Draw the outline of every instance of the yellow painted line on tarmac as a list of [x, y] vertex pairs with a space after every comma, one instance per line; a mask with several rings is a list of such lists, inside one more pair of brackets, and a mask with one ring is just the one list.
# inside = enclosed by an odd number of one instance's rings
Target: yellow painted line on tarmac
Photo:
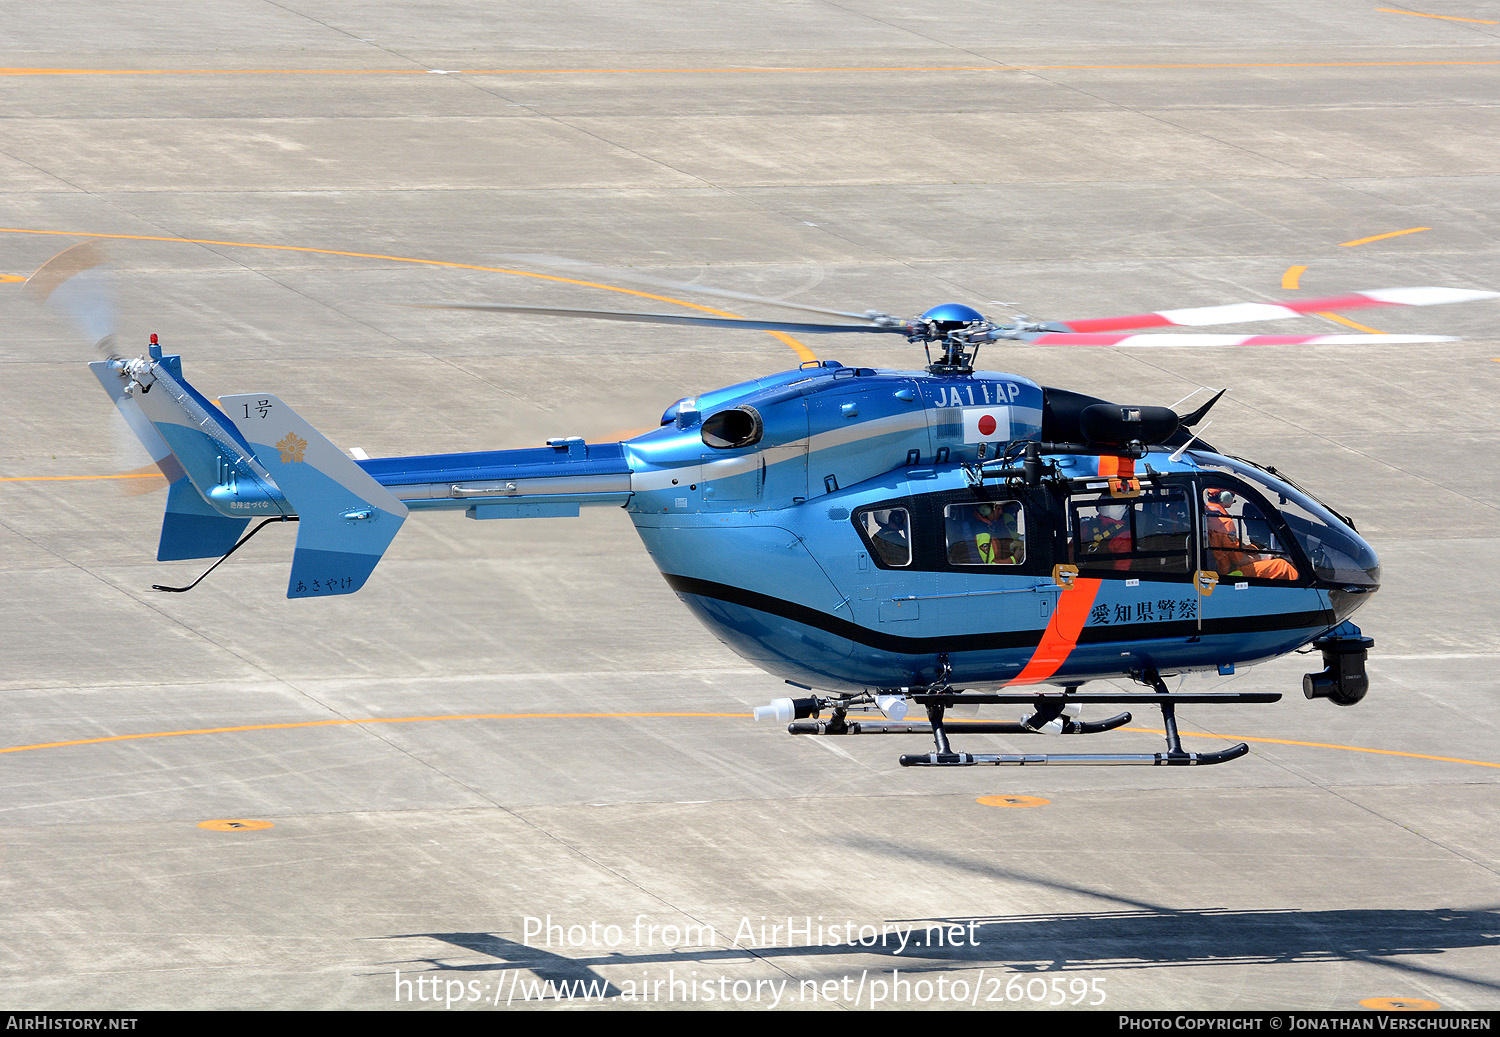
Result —
[[1010, 808], [1030, 808], [1048, 805], [1052, 802], [1046, 798], [1018, 795], [991, 795], [976, 798], [976, 803], [987, 806]]
[[137, 479], [165, 479], [158, 473], [130, 473], [126, 474], [67, 476], [32, 476], [0, 477], [0, 482], [68, 481], [118, 480]]
[[[1331, 312], [1321, 311], [1315, 314], [1365, 333], [1374, 334], [1385, 334], [1375, 329], [1358, 323]], [[1283, 289], [1294, 290], [1299, 288], [1300, 277], [1308, 269], [1306, 265], [1289, 267], [1282, 277], [1281, 285]]]
[[[1341, 243], [1339, 247], [1352, 247], [1387, 239], [1430, 230], [1428, 227], [1416, 227], [1403, 230], [1384, 233]], [[1330, 312], [1318, 312], [1317, 315], [1364, 333], [1373, 334], [1387, 334], [1380, 331]], [[1292, 266], [1283, 274], [1282, 285], [1283, 289], [1298, 289], [1300, 277], [1306, 270], [1307, 266]]]
[[680, 718], [720, 718], [751, 719], [751, 713], [676, 712], [571, 712], [555, 713], [474, 714], [325, 720], [193, 729], [108, 736], [0, 748], [0, 754], [36, 750], [98, 744], [113, 742], [195, 735], [219, 734], [318, 727], [473, 720], [595, 719]]
[[1429, 230], [1429, 227], [1415, 227], [1408, 229], [1380, 234], [1355, 240], [1340, 243], [1340, 247], [1351, 247], [1391, 238]]
[[1359, 323], [1353, 321], [1331, 312], [1318, 312], [1316, 315], [1326, 318], [1351, 328], [1365, 333], [1374, 334], [1386, 334], [1386, 333]]
[[509, 69], [121, 69], [10, 67], [0, 68], [0, 76], [231, 76], [250, 75], [367, 76], [446, 75], [491, 76], [633, 75], [648, 74], [921, 73], [1021, 72], [1084, 70], [1179, 70], [1443, 66], [1479, 66], [1500, 64], [1500, 60], [1431, 60], [1425, 61], [1181, 63], [1147, 64], [998, 65], [968, 66], [757, 66], [701, 67]]
[[215, 819], [198, 823], [197, 827], [213, 831], [252, 831], [265, 830], [275, 826], [272, 822], [262, 820], [246, 819]]
[[[567, 712], [545, 713], [497, 713], [339, 719], [219, 727], [152, 732], [50, 742], [0, 748], [0, 754], [138, 740], [197, 735], [222, 734], [321, 727], [443, 722], [476, 720], [663, 719], [751, 719], [750, 713], [663, 711], [659, 712]], [[1385, 755], [1494, 768], [1500, 768], [1500, 763], [1436, 756], [1393, 750], [1204, 732], [1183, 732], [1181, 736], [1327, 749]], [[1165, 730], [1145, 728], [1120, 728], [1124, 731], [1165, 736]]]
[[20, 476], [0, 477], [0, 483], [20, 482], [67, 481], [103, 481], [120, 483], [117, 490], [126, 495], [138, 495], [152, 492], [159, 488], [165, 488], [168, 484], [166, 477], [156, 465], [152, 464], [132, 471], [102, 475], [46, 476]]
[[1376, 997], [1360, 1000], [1360, 1007], [1376, 1011], [1433, 1011], [1440, 1010], [1442, 1006], [1437, 1002], [1425, 999], [1412, 997]]
[[[1496, 763], [1383, 749], [1291, 740], [1254, 737], [1205, 732], [1196, 733], [1182, 732], [1182, 737], [1199, 737], [1221, 739], [1226, 741], [1283, 745], [1328, 749], [1393, 756], [1442, 762], [1447, 762], [1500, 769], [1500, 763]], [[1147, 733], [1165, 736], [1166, 732], [1160, 729], [1120, 728], [1119, 730], [1137, 733]]]
[[1496, 21], [1454, 16], [1437, 15], [1397, 9], [1378, 8], [1377, 11], [1383, 13], [1393, 13], [1427, 18], [1484, 24], [1500, 24]]
[[0, 274], [0, 283], [24, 283], [28, 278], [23, 275], [16, 275]]
[[[737, 314], [667, 296], [591, 281], [521, 270], [401, 256], [297, 246], [177, 237], [56, 231], [14, 228], [0, 228], [0, 233], [113, 240], [149, 241], [302, 253], [345, 257], [497, 273], [589, 287], [677, 305], [725, 318], [738, 318]], [[775, 331], [767, 331], [770, 335], [792, 348], [803, 361], [814, 361], [818, 358], [810, 349], [791, 336]]]

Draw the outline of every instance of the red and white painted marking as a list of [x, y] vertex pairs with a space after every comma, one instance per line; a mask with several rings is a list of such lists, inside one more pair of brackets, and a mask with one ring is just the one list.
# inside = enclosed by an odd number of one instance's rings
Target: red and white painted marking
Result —
[[1293, 318], [1320, 311], [1376, 307], [1436, 305], [1500, 297], [1500, 293], [1447, 287], [1408, 287], [1362, 291], [1339, 296], [1274, 303], [1243, 303], [1206, 307], [1175, 309], [1139, 315], [1112, 317], [1063, 322], [1075, 333], [1103, 332], [1166, 326], [1204, 326]]

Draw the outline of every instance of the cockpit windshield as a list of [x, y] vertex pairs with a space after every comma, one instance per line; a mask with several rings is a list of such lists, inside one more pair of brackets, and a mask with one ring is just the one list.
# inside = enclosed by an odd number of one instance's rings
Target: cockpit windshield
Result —
[[1316, 576], [1325, 583], [1370, 588], [1379, 587], [1380, 563], [1375, 551], [1345, 522], [1319, 502], [1273, 475], [1249, 463], [1220, 455], [1195, 453], [1195, 459], [1204, 470], [1231, 473], [1254, 487], [1276, 508], [1313, 566]]

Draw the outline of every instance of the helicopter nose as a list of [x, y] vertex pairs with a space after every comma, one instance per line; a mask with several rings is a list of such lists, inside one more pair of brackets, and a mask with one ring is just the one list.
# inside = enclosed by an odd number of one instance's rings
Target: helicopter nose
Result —
[[1342, 622], [1368, 601], [1378, 589], [1378, 585], [1359, 587], [1347, 587], [1329, 590], [1330, 605], [1338, 623]]
[[1331, 607], [1338, 622], [1342, 622], [1363, 605], [1379, 590], [1381, 582], [1381, 567], [1372, 549], [1369, 553], [1370, 563], [1360, 571], [1358, 581], [1343, 581], [1327, 587]]

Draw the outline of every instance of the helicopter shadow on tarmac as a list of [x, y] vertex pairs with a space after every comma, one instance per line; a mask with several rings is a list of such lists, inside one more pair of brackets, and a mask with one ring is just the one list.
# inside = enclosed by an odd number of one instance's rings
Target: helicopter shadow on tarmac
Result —
[[[629, 952], [609, 951], [574, 957], [486, 932], [404, 934], [390, 938], [435, 940], [492, 957], [492, 961], [454, 965], [434, 957], [387, 964], [416, 966], [412, 976], [442, 974], [527, 970], [539, 981], [556, 985], [596, 984], [597, 996], [618, 997], [621, 992], [595, 970], [601, 967], [699, 966], [739, 961], [793, 959], [807, 965], [815, 958], [846, 958], [853, 953], [883, 956], [907, 975], [996, 966], [1017, 973], [1093, 972], [1191, 966], [1243, 966], [1362, 962], [1380, 965], [1414, 977], [1438, 978], [1489, 991], [1500, 991], [1500, 984], [1395, 958], [1500, 945], [1500, 912], [1493, 909], [1340, 909], [1324, 910], [1173, 908], [1145, 905], [1120, 910], [902, 919], [893, 924], [912, 927], [914, 940], [901, 951], [894, 941], [862, 946], [769, 946], [749, 950], [731, 946]], [[1121, 899], [1102, 892], [986, 867], [985, 873], [1111, 900]], [[923, 933], [952, 927], [972, 931], [978, 938], [934, 947], [919, 946]]]

